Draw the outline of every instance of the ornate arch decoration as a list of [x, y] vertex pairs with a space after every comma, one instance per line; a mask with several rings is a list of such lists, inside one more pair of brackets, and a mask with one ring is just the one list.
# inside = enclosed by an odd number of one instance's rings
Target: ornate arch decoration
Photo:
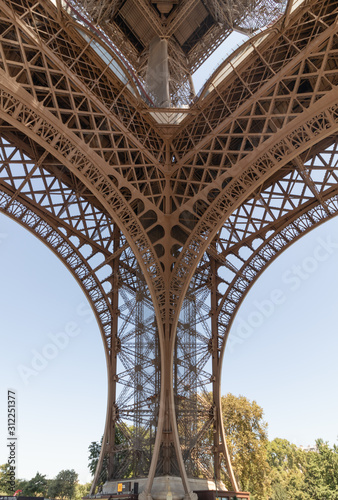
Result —
[[[25, 134], [54, 156], [72, 172], [94, 195], [125, 234], [129, 244], [139, 261], [154, 297], [157, 290], [163, 291], [164, 287], [161, 267], [152, 249], [152, 245], [144, 229], [132, 208], [133, 204], [126, 200], [116, 186], [116, 173], [113, 180], [104, 161], [85, 144], [80, 142], [78, 138], [70, 131], [64, 128], [53, 115], [36, 103], [32, 108], [30, 95], [8, 78], [1, 69], [0, 96], [0, 117]], [[136, 200], [136, 213], [137, 211], [137, 198]]]
[[[284, 180], [280, 178], [264, 186], [237, 209], [224, 227], [225, 232], [219, 232], [218, 251], [214, 250], [213, 254], [218, 261], [221, 274], [223, 268], [225, 289], [217, 309], [222, 340], [222, 352], [224, 352], [226, 340], [234, 318], [245, 296], [264, 270], [286, 249], [294, 242], [320, 224], [336, 216], [338, 211], [337, 154], [337, 136], [331, 136], [317, 144], [305, 157], [301, 155], [289, 164], [289, 168], [285, 169]], [[247, 220], [250, 212], [250, 222]]]
[[[38, 176], [40, 184], [38, 190], [46, 189], [47, 181], [49, 185], [55, 184], [56, 180], [52, 181], [52, 175], [45, 172], [40, 168], [48, 154], [43, 154], [36, 163], [29, 156], [21, 152], [19, 148], [5, 139], [0, 138], [2, 152], [7, 149], [6, 157], [2, 154], [2, 167], [0, 167], [0, 211], [20, 224], [40, 240], [57, 256], [70, 272], [82, 289], [91, 305], [99, 326], [104, 343], [105, 353], [109, 357], [111, 349], [111, 334], [109, 326], [113, 313], [111, 302], [104, 283], [108, 283], [112, 270], [108, 271], [102, 280], [96, 273], [101, 267], [96, 268], [90, 264], [90, 259], [100, 254], [108, 253], [105, 248], [76, 229], [68, 223], [60, 217], [56, 218], [54, 213], [48, 211], [34, 200], [32, 187], [27, 189], [25, 194], [25, 188], [30, 180], [37, 184]], [[75, 191], [66, 187], [61, 180], [57, 184], [61, 192], [62, 186], [64, 191], [64, 199], [69, 199], [68, 208], [71, 212], [71, 205], [81, 206], [81, 197]], [[106, 214], [101, 214], [101, 221], [105, 223], [106, 227], [113, 226], [112, 220]], [[25, 168], [19, 168], [19, 162], [25, 163]], [[61, 194], [52, 193], [52, 197], [61, 196]], [[109, 239], [113, 240], [112, 233]], [[17, 160], [19, 154], [21, 159]], [[83, 247], [87, 247], [85, 252]]]
[[334, 89], [316, 103], [311, 109], [311, 116], [307, 111], [306, 116], [301, 116], [292, 121], [275, 140], [267, 142], [266, 148], [261, 148], [250, 156], [250, 165], [247, 159], [242, 160], [237, 166], [239, 172], [235, 179], [229, 182], [223, 191], [210, 206], [205, 204], [205, 211], [196, 227], [194, 232], [187, 241], [177, 261], [177, 269], [171, 281], [171, 294], [178, 299], [176, 303], [180, 304], [179, 293], [185, 292], [202, 254], [206, 251], [210, 243], [222, 226], [235, 210], [253, 193], [278, 171], [298, 156], [302, 154], [321, 141], [334, 134], [338, 131], [338, 91]]
[[[153, 361], [146, 358], [143, 352], [133, 352], [129, 344], [137, 334], [126, 327], [131, 318], [136, 303], [142, 305], [145, 300], [148, 312], [152, 306], [151, 297], [145, 286], [145, 281], [127, 242], [110, 216], [96, 200], [91, 203], [89, 190], [73, 176], [48, 152], [42, 152], [33, 141], [24, 142], [10, 132], [6, 132], [6, 138], [0, 136], [0, 212], [5, 214], [28, 230], [49, 248], [61, 261], [71, 273], [84, 292], [95, 314], [103, 341], [107, 366], [108, 390], [106, 419], [102, 449], [94, 482], [98, 479], [107, 450], [112, 450], [115, 428], [128, 439], [128, 431], [125, 427], [123, 421], [117, 423], [116, 414], [117, 408], [121, 415], [128, 414], [128, 399], [130, 395], [126, 390], [121, 392], [121, 387], [129, 387], [129, 393], [133, 390], [133, 373], [122, 370], [128, 356], [144, 365], [138, 376], [140, 380], [148, 377]], [[150, 335], [154, 335], [154, 318], [150, 315], [146, 322]], [[153, 354], [155, 347], [147, 346], [147, 355]], [[117, 394], [116, 385], [119, 380], [121, 396]], [[144, 297], [137, 297], [144, 288]], [[121, 292], [123, 300], [117, 300]], [[142, 407], [139, 412], [142, 416]]]
[[304, 235], [337, 215], [338, 215], [338, 188], [324, 198], [329, 212], [324, 209], [322, 205], [316, 205], [308, 209], [286, 225], [273, 232], [253, 253], [250, 257], [237, 272], [236, 277], [232, 282], [227, 291], [223, 296], [219, 308], [219, 318], [221, 345], [221, 356], [223, 355], [232, 324], [239, 309], [243, 301], [253, 285], [272, 262], [283, 252]]

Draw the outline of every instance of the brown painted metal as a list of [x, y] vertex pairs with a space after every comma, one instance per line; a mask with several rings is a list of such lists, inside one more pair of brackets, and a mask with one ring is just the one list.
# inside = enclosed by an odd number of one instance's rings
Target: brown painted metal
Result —
[[273, 0], [256, 0], [252, 1], [242, 0], [233, 1], [215, 0], [204, 1], [200, 0], [171, 0], [167, 1], [127, 0], [67, 0], [65, 4], [74, 17], [79, 19], [100, 36], [105, 33], [110, 42], [116, 46], [129, 64], [131, 73], [135, 74], [140, 85], [144, 87], [144, 92], [156, 102], [156, 97], [151, 92], [151, 85], [147, 85], [145, 76], [149, 54], [149, 46], [156, 37], [167, 41], [169, 54], [170, 86], [171, 101], [173, 106], [178, 106], [190, 104], [195, 95], [190, 76], [215, 50], [233, 31], [251, 34], [280, 17], [286, 2]]
[[[187, 497], [192, 498], [188, 478], [221, 479], [220, 467], [224, 460], [233, 490], [239, 490], [231, 465], [221, 416], [220, 383], [223, 354], [232, 320], [251, 285], [278, 254], [315, 226], [336, 215], [338, 208], [337, 138], [338, 122], [338, 70], [337, 1], [305, 1], [294, 8], [290, 1], [285, 16], [264, 33], [252, 38], [216, 71], [197, 100], [187, 108], [156, 109], [142, 93], [140, 82], [114, 51], [114, 47], [105, 46], [105, 58], [97, 51], [100, 35], [76, 24], [59, 2], [56, 7], [48, 0], [0, 0], [0, 210], [31, 230], [56, 253], [82, 285], [96, 315], [105, 347], [109, 382], [106, 423], [102, 451], [93, 489], [104, 467], [110, 479], [121, 479], [130, 475], [149, 478], [143, 496], [150, 495], [154, 477], [162, 474], [180, 475]], [[172, 31], [182, 21], [172, 11], [168, 18]], [[123, 39], [123, 49], [127, 59], [130, 45]], [[195, 2], [187, 1], [179, 5], [189, 10]], [[122, 6], [122, 2], [109, 2], [110, 8]], [[126, 79], [116, 74], [117, 62]], [[105, 13], [108, 3], [98, 2]]]

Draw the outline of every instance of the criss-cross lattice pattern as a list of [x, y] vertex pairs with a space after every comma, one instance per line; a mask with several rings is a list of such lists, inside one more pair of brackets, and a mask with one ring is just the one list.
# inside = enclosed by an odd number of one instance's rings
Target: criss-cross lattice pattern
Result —
[[234, 315], [251, 286], [271, 261], [296, 240], [319, 224], [338, 214], [338, 145], [336, 136], [327, 138], [322, 145], [318, 145], [303, 158], [286, 166], [284, 176], [273, 183], [269, 183], [236, 210], [224, 225], [217, 238], [216, 248], [213, 254], [220, 264], [219, 273], [221, 277], [220, 285], [222, 292], [218, 305], [219, 333], [219, 347], [224, 349]]
[[[117, 358], [112, 376], [116, 384], [116, 398], [109, 403], [116, 441], [109, 461], [105, 461], [105, 466], [111, 463], [111, 477], [121, 478], [129, 476], [131, 472], [137, 477], [145, 477], [149, 469], [156, 433], [160, 386], [160, 356], [155, 314], [149, 292], [136, 260], [124, 237], [117, 233], [113, 222], [100, 206], [89, 201], [87, 189], [69, 171], [52, 157], [27, 144], [18, 144], [2, 137], [0, 147], [0, 210], [29, 229], [53, 250], [74, 275], [84, 290], [95, 309], [103, 336], [108, 359]], [[176, 357], [180, 359], [180, 365], [175, 376], [177, 381], [175, 392], [177, 401], [189, 401], [189, 413], [183, 408], [180, 425], [185, 455], [194, 448], [196, 454], [191, 466], [197, 475], [208, 471], [208, 477], [213, 477], [213, 470], [206, 468], [205, 446], [197, 455], [196, 446], [204, 436], [202, 431], [197, 437], [195, 432], [202, 414], [206, 417], [210, 427], [214, 420], [210, 418], [210, 407], [205, 404], [196, 407], [196, 392], [206, 394], [211, 384], [210, 361], [210, 343], [211, 333], [205, 301], [208, 291], [207, 284], [210, 277], [206, 264], [184, 306], [184, 315], [178, 326]], [[114, 332], [114, 317], [119, 319]], [[117, 311], [115, 300], [117, 294], [119, 298]], [[112, 434], [106, 442], [111, 446]]]
[[[249, 40], [218, 68], [196, 101], [183, 110], [153, 108], [143, 93], [142, 86], [115, 50], [82, 24], [77, 24], [66, 11], [48, 0], [0, 1], [0, 210], [27, 227], [59, 256], [83, 288], [96, 313], [106, 351], [109, 386], [108, 411], [101, 456], [93, 486], [98, 482], [103, 468], [110, 478], [149, 477], [143, 495], [150, 494], [154, 475], [181, 475], [185, 492], [192, 498], [188, 477], [221, 479], [220, 465], [225, 460], [232, 489], [239, 490], [231, 467], [223, 430], [220, 403], [221, 362], [232, 320], [247, 291], [272, 260], [304, 233], [337, 214], [338, 49], [337, 20], [338, 8], [336, 0], [290, 2], [285, 15], [272, 27]], [[140, 58], [140, 72], [146, 69]]]

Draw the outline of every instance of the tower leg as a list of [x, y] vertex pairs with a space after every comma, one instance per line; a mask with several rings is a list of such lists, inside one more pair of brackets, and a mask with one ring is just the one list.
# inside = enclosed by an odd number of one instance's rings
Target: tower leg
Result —
[[226, 462], [227, 470], [232, 487], [234, 491], [239, 491], [237, 483], [232, 466], [226, 442], [223, 424], [223, 420], [221, 402], [220, 384], [221, 380], [221, 368], [220, 351], [218, 343], [218, 316], [217, 312], [218, 300], [218, 266], [216, 260], [210, 256], [211, 286], [211, 314], [212, 336], [212, 340], [211, 344], [212, 354], [213, 406], [215, 411], [214, 436], [214, 466], [216, 482], [220, 480], [220, 452], [222, 451]]
[[168, 51], [168, 44], [167, 40], [156, 37], [151, 41], [149, 48], [149, 57], [146, 77], [147, 87], [157, 106], [166, 108], [170, 107], [169, 80]]
[[112, 287], [111, 296], [112, 315], [111, 322], [111, 341], [110, 352], [106, 353], [108, 357], [107, 361], [108, 383], [108, 392], [107, 411], [105, 428], [102, 443], [101, 450], [92, 485], [91, 486], [90, 495], [94, 494], [96, 488], [100, 481], [100, 476], [104, 468], [104, 463], [105, 457], [108, 461], [107, 470], [107, 479], [111, 478], [114, 465], [114, 457], [115, 435], [116, 429], [115, 425], [116, 421], [116, 394], [117, 372], [117, 356], [119, 349], [118, 333], [119, 297], [119, 258], [120, 230], [115, 224], [113, 234], [113, 253], [118, 255], [113, 260], [111, 264], [112, 270], [111, 283]]

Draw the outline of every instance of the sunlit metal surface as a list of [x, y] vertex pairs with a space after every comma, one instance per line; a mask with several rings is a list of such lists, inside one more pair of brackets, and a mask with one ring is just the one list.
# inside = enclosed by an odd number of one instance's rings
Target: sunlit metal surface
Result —
[[[337, 214], [338, 49], [336, 0], [289, 4], [286, 12], [268, 32], [251, 39], [216, 71], [201, 96], [182, 108], [156, 108], [141, 95], [142, 90], [127, 64], [95, 35], [74, 21], [59, 2], [0, 1], [0, 209], [35, 234], [55, 252], [82, 286], [95, 312], [105, 346], [109, 386], [106, 424], [102, 451], [92, 490], [104, 473], [107, 479], [135, 476], [147, 478], [141, 499], [150, 495], [154, 476], [180, 476], [186, 497], [193, 499], [189, 478], [222, 479], [234, 490], [239, 490], [226, 445], [220, 405], [220, 383], [223, 353], [233, 318], [248, 290], [272, 260], [300, 236]], [[126, 15], [126, 3], [110, 3], [109, 16]], [[180, 10], [173, 10], [166, 25], [179, 26]], [[172, 9], [192, 8], [195, 3], [188, 1], [173, 5]], [[161, 22], [154, 23], [154, 29], [160, 29]]]

